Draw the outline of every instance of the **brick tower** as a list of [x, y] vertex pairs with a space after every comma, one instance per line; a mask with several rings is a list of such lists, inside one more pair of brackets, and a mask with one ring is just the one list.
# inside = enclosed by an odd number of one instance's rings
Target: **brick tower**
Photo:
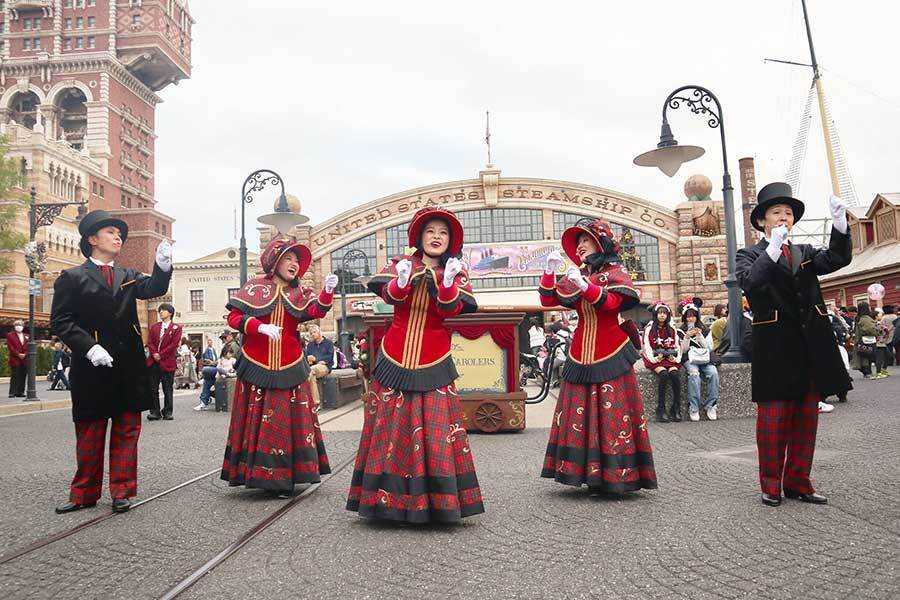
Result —
[[[101, 208], [112, 211], [129, 224], [129, 239], [120, 259], [123, 264], [147, 271], [151, 270], [154, 250], [163, 237], [172, 238], [172, 218], [155, 209], [155, 112], [160, 90], [190, 76], [191, 30], [193, 23], [186, 0], [0, 0], [0, 129], [9, 143], [7, 155], [21, 162], [25, 190], [36, 187], [38, 202], [88, 200], [90, 209]], [[49, 258], [42, 288], [52, 290], [52, 282], [59, 270], [83, 261], [77, 251], [77, 226], [74, 208], [67, 208], [50, 227], [39, 229], [37, 239], [48, 244]], [[28, 298], [22, 295], [21, 277], [25, 262], [18, 256], [15, 273], [0, 276], [0, 324], [5, 324], [5, 309], [18, 309]], [[21, 230], [27, 234], [27, 213], [24, 205], [18, 209], [24, 220]], [[5, 205], [22, 203], [17, 195], [2, 199]], [[42, 303], [45, 314], [49, 309], [46, 292]]]

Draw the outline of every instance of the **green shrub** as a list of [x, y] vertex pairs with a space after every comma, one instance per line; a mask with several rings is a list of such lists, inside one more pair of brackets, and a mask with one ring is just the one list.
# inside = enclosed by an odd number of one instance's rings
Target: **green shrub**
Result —
[[[45, 377], [52, 367], [55, 350], [50, 347], [37, 346], [37, 356], [36, 375], [37, 379]], [[11, 373], [8, 361], [8, 349], [5, 343], [0, 343], [0, 377], [9, 377]]]

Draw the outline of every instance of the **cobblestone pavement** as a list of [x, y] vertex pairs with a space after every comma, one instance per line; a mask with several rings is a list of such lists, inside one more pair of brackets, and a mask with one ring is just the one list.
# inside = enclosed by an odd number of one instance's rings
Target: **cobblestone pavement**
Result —
[[[351, 470], [341, 472], [185, 594], [189, 598], [575, 598], [898, 598], [900, 592], [900, 506], [895, 497], [900, 481], [896, 466], [900, 460], [900, 369], [889, 380], [857, 381], [849, 403], [822, 417], [814, 475], [818, 490], [831, 499], [826, 507], [788, 501], [776, 510], [759, 503], [753, 419], [650, 426], [661, 489], [619, 497], [597, 498], [537, 477], [548, 433], [535, 418], [524, 433], [470, 437], [488, 512], [451, 527], [397, 527], [364, 521], [343, 508]], [[250, 491], [228, 488], [214, 476], [0, 567], [0, 594], [10, 598], [156, 598], [284, 502]], [[108, 510], [108, 497], [101, 508], [61, 517], [52, 514], [52, 506], [63, 499], [72, 468], [71, 425], [65, 411], [0, 419], [0, 437], [3, 552]], [[174, 422], [146, 423], [141, 439], [141, 497], [217, 467], [223, 447], [228, 415], [187, 411], [191, 400], [179, 399]], [[326, 442], [333, 465], [354, 454], [358, 432], [326, 431]]]

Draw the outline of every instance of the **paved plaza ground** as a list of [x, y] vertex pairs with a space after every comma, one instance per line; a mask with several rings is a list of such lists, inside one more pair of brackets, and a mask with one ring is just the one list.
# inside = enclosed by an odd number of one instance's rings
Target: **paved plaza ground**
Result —
[[[364, 521], [343, 508], [353, 465], [337, 473], [273, 525], [188, 590], [183, 598], [736, 598], [900, 598], [900, 440], [900, 368], [888, 380], [856, 381], [848, 403], [821, 417], [814, 481], [831, 503], [820, 507], [788, 501], [776, 510], [759, 503], [753, 418], [650, 426], [660, 488], [619, 498], [591, 498], [585, 492], [538, 478], [547, 437], [552, 400], [528, 409], [529, 427], [522, 433], [470, 436], [487, 512], [458, 526], [400, 527]], [[175, 492], [0, 566], [0, 598], [157, 598], [285, 502], [253, 491], [227, 487], [215, 473]], [[111, 510], [107, 494], [96, 508], [60, 517], [52, 509], [64, 500], [74, 466], [74, 436], [68, 410], [0, 417], [0, 560], [18, 548]], [[229, 415], [194, 412], [195, 392], [177, 397], [175, 421], [144, 423], [140, 446], [140, 497], [144, 498], [220, 467]], [[362, 411], [354, 410], [322, 427], [332, 465], [339, 466], [355, 454]], [[319, 415], [323, 421], [348, 408]]]

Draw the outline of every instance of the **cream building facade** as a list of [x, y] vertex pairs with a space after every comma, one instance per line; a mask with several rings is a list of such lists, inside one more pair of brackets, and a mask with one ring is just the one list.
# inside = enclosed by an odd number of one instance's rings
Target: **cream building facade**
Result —
[[[175, 307], [175, 321], [182, 324], [184, 333], [192, 341], [197, 341], [205, 348], [207, 340], [212, 339], [217, 352], [221, 346], [219, 335], [227, 326], [226, 318], [227, 312], [225, 306], [229, 299], [240, 287], [239, 272], [239, 249], [235, 247], [228, 247], [208, 255], [189, 261], [175, 262], [169, 300]], [[258, 263], [258, 254], [248, 251], [248, 262], [252, 277], [253, 266]]]

